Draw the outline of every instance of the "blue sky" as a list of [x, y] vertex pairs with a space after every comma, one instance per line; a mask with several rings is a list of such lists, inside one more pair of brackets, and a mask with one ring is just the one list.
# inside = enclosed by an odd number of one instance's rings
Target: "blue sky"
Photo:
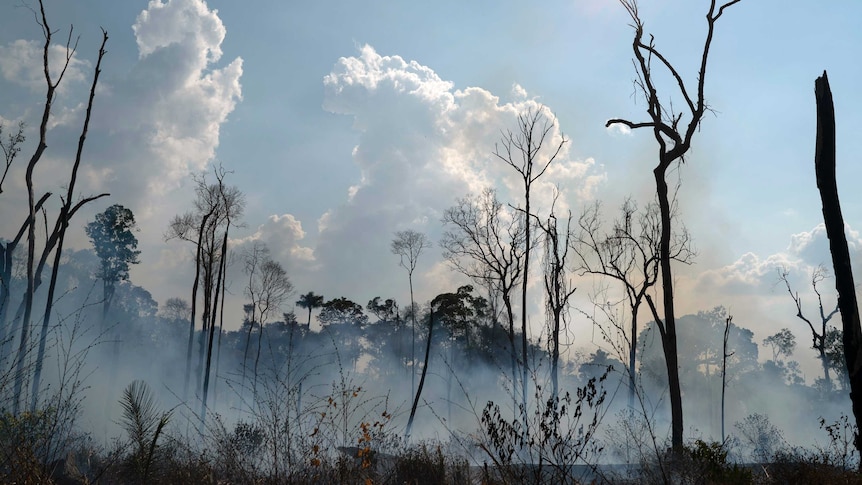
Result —
[[[112, 191], [113, 197], [81, 214], [80, 225], [111, 203], [121, 203], [136, 211], [141, 229], [142, 263], [132, 273], [133, 281], [149, 289], [158, 301], [187, 294], [192, 275], [188, 247], [162, 239], [170, 217], [191, 207], [189, 174], [220, 162], [233, 173], [228, 179], [247, 194], [246, 228], [236, 234], [237, 251], [254, 240], [265, 241], [289, 271], [299, 292], [312, 290], [330, 297], [344, 295], [362, 304], [377, 295], [407, 302], [406, 275], [387, 248], [395, 230], [413, 228], [440, 239], [440, 212], [469, 191], [491, 182], [510, 198], [511, 175], [491, 159], [492, 146], [520, 108], [541, 102], [557, 116], [560, 130], [570, 139], [561, 168], [542, 190], [547, 195], [551, 183], [558, 183], [575, 214], [588, 200], [601, 199], [610, 213], [629, 193], [644, 203], [650, 198], [655, 147], [649, 133], [622, 134], [603, 127], [609, 117], [643, 118], [644, 105], [632, 96], [631, 31], [624, 10], [613, 0], [550, 0], [539, 5], [521, 2], [263, 1], [253, 2], [184, 0], [156, 1], [46, 1], [49, 19], [63, 41], [70, 23], [81, 37], [75, 63], [54, 112], [56, 121], [38, 183], [46, 190], [62, 184], [58, 170], [73, 152], [83, 96], [88, 85], [102, 26], [110, 35], [93, 125], [88, 141], [81, 192]], [[814, 264], [829, 263], [814, 176], [814, 79], [827, 68], [837, 105], [839, 185], [845, 217], [851, 227], [861, 226], [862, 200], [853, 182], [862, 179], [856, 127], [862, 124], [862, 97], [859, 93], [862, 3], [840, 0], [819, 4], [773, 0], [745, 0], [727, 11], [718, 24], [707, 79], [707, 98], [716, 115], [707, 115], [682, 172], [681, 212], [699, 250], [696, 264], [678, 271], [679, 299], [683, 312], [727, 305], [739, 323], [756, 329], [759, 340], [786, 325], [807, 341], [788, 296], [775, 287], [777, 266], [786, 265], [797, 275], [800, 289]], [[0, 115], [5, 122], [27, 121], [33, 141], [42, 89], [31, 71], [41, 37], [31, 13], [15, 1], [0, 7]], [[706, 0], [642, 0], [640, 13], [659, 46], [692, 84], [705, 29]], [[446, 266], [435, 247], [421, 260], [416, 287], [420, 300], [454, 289], [461, 280]], [[21, 215], [21, 162], [0, 206], [0, 230], [7, 235]], [[73, 237], [73, 247], [88, 246], [82, 230]], [[578, 294], [583, 305], [591, 288], [586, 283]], [[242, 291], [239, 277], [231, 289], [238, 296]], [[857, 255], [862, 240], [853, 233]]]

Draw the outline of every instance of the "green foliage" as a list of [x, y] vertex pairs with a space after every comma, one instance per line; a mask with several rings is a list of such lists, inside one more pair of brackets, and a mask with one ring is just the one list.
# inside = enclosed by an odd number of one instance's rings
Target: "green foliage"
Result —
[[307, 325], [310, 326], [311, 317], [311, 313], [313, 309], [318, 308], [323, 306], [324, 302], [324, 298], [322, 295], [318, 295], [313, 292], [309, 292], [309, 293], [301, 295], [300, 298], [296, 303], [296, 305], [302, 308], [308, 309], [308, 321]]
[[132, 211], [118, 204], [114, 204], [96, 216], [94, 221], [87, 224], [85, 230], [93, 245], [95, 251], [101, 261], [101, 266], [96, 276], [105, 281], [114, 282], [128, 280], [129, 265], [138, 263], [138, 257], [140, 253], [137, 249], [138, 241], [133, 232], [137, 227]]
[[50, 409], [33, 412], [24, 412], [16, 416], [5, 411], [0, 417], [0, 470], [3, 476], [9, 478], [31, 473], [43, 473], [43, 466], [50, 441], [55, 415], [54, 410]]
[[124, 390], [120, 403], [123, 410], [120, 424], [126, 431], [133, 447], [133, 451], [128, 461], [137, 476], [146, 482], [149, 476], [150, 467], [152, 463], [158, 440], [172, 416], [172, 411], [160, 413], [153, 393], [145, 382], [140, 380], [134, 380]]
[[344, 297], [340, 297], [329, 301], [324, 304], [318, 318], [319, 322], [323, 325], [354, 325], [358, 327], [363, 327], [368, 322], [368, 318], [363, 312], [362, 306]]

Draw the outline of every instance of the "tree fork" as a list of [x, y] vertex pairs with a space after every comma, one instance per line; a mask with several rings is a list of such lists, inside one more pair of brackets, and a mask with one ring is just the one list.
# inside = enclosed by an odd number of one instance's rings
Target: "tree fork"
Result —
[[[821, 197], [824, 221], [832, 257], [839, 308], [843, 329], [843, 341], [850, 384], [852, 408], [858, 429], [862, 423], [862, 341], [862, 326], [860, 322], [850, 257], [838, 195], [836, 177], [836, 141], [833, 99], [826, 71], [815, 82], [816, 113], [817, 118], [815, 158], [815, 169], [817, 186]], [[854, 440], [854, 445], [862, 458], [862, 440], [857, 430]]]

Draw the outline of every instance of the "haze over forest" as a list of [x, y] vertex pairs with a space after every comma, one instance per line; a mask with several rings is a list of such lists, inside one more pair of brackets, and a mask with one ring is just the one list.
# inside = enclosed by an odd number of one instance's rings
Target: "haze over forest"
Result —
[[[46, 360], [45, 396], [65, 383], [69, 354], [79, 355], [81, 426], [105, 443], [120, 434], [120, 392], [134, 379], [146, 380], [163, 404], [193, 415], [206, 409], [230, 425], [255, 413], [259, 394], [288, 401], [299, 416], [339, 389], [357, 390], [375, 412], [386, 408], [397, 435], [403, 432], [430, 349], [427, 383], [418, 407], [413, 437], [443, 439], [475, 428], [487, 400], [509, 412], [535, 397], [517, 379], [550, 388], [553, 349], [544, 277], [550, 261], [544, 227], [555, 215], [561, 236], [571, 212], [571, 251], [563, 279], [571, 297], [564, 306], [559, 388], [571, 392], [613, 367], [602, 387], [608, 392], [603, 421], [612, 428], [627, 405], [630, 309], [620, 282], [590, 273], [597, 263], [588, 242], [610, 236], [623, 220], [638, 237], [654, 229], [656, 142], [652, 134], [608, 119], [644, 120], [647, 107], [632, 60], [632, 21], [617, 1], [555, 0], [538, 6], [515, 2], [396, 4], [392, 2], [241, 2], [189, 0], [43, 2], [53, 33], [48, 62], [55, 76], [67, 60], [66, 38], [74, 45], [46, 125], [47, 147], [33, 174], [37, 196], [50, 191], [34, 229], [41, 252], [65, 201], [96, 64], [101, 69], [71, 203], [98, 195], [75, 212], [64, 238]], [[673, 270], [686, 436], [722, 440], [719, 405], [723, 333], [730, 317], [727, 430], [755, 415], [768, 416], [789, 443], [810, 446], [821, 416], [829, 423], [851, 412], [839, 335], [832, 331], [822, 354], [811, 345], [822, 322], [837, 305], [830, 256], [814, 174], [814, 79], [827, 69], [836, 105], [838, 180], [854, 271], [862, 275], [862, 198], [851, 182], [860, 179], [862, 97], [858, 90], [861, 4], [846, 0], [808, 7], [763, 0], [738, 2], [717, 21], [705, 89], [708, 107], [684, 161], [668, 169], [680, 253]], [[28, 216], [27, 162], [37, 149], [45, 96], [39, 3], [25, 1], [0, 7], [0, 123], [5, 149], [21, 126], [20, 151], [0, 184], [0, 241], [7, 246]], [[688, 83], [696, 83], [709, 1], [642, 0], [638, 13], [646, 30]], [[507, 327], [505, 298], [463, 250], [463, 236], [490, 220], [482, 204], [492, 204], [507, 237], [531, 242], [525, 300], [517, 275], [512, 288], [512, 327]], [[671, 432], [662, 345], [646, 303], [639, 313], [638, 379], [661, 438]], [[26, 299], [26, 234], [11, 258], [0, 361], [11, 370]], [[132, 237], [127, 269], [108, 286], [94, 223], [119, 209]], [[193, 360], [187, 360], [198, 242], [208, 208], [221, 215], [211, 237], [212, 251], [194, 306], [198, 333], [204, 316], [216, 326], [211, 387], [204, 333], [195, 334]], [[524, 228], [525, 198], [517, 144], [525, 125], [542, 137], [529, 208], [530, 238], [511, 234]], [[28, 366], [34, 366], [54, 256], [52, 252], [35, 299]], [[686, 108], [671, 76], [658, 75], [665, 107]], [[402, 241], [421, 236], [414, 270]], [[525, 320], [528, 351], [515, 363]], [[107, 33], [106, 54], [100, 60], [101, 26]], [[661, 282], [647, 292], [660, 303]], [[841, 329], [837, 314], [822, 327]], [[427, 343], [434, 311], [439, 325]], [[215, 293], [203, 295], [207, 273]], [[271, 382], [289, 382], [281, 396]]]

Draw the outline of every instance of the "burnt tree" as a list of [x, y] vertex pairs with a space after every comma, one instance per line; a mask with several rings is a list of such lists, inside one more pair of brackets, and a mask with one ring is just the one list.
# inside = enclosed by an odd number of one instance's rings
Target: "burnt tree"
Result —
[[[653, 36], [644, 39], [644, 24], [640, 17], [636, 0], [619, 0], [630, 16], [635, 31], [632, 44], [637, 75], [636, 85], [647, 102], [648, 119], [640, 123], [622, 119], [607, 120], [606, 126], [621, 125], [631, 129], [650, 128], [658, 146], [658, 162], [653, 171], [660, 212], [661, 229], [659, 258], [661, 272], [663, 323], [658, 324], [667, 367], [671, 410], [671, 443], [675, 454], [683, 450], [683, 415], [677, 352], [676, 321], [673, 294], [673, 278], [671, 266], [672, 226], [672, 206], [666, 178], [670, 168], [683, 162], [704, 115], [709, 109], [705, 99], [705, 84], [708, 61], [716, 23], [726, 9], [741, 0], [732, 0], [719, 4], [713, 0], [706, 15], [707, 32], [701, 53], [695, 91], [692, 92], [675, 66], [656, 47]], [[669, 76], [673, 79], [679, 94], [683, 99], [684, 111], [676, 111], [673, 103], [666, 103], [660, 99], [657, 78], [660, 74]], [[646, 298], [651, 310], [658, 318], [658, 310], [651, 298]], [[654, 60], [658, 67], [657, 71], [652, 70]]]
[[[862, 327], [860, 321], [849, 252], [839, 200], [836, 178], [836, 147], [834, 105], [826, 71], [815, 82], [816, 112], [817, 116], [815, 163], [816, 180], [822, 203], [822, 210], [833, 263], [836, 288], [838, 295], [838, 306], [842, 320], [845, 357], [849, 377], [852, 408], [858, 430], [862, 421], [862, 356]], [[854, 443], [862, 458], [862, 439], [857, 431]]]

